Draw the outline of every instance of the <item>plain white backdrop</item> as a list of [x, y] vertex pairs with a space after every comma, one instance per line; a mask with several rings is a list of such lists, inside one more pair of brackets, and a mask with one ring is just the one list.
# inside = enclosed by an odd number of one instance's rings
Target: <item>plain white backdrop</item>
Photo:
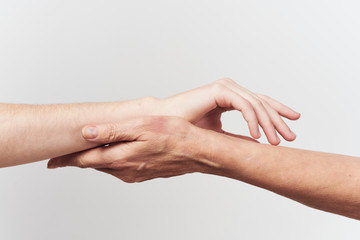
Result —
[[[155, 0], [122, 1], [108, 0], [73, 0], [51, 1], [44, 0], [22, 1], [0, 0], [0, 102], [19, 103], [59, 103], [124, 100], [148, 96], [163, 97], [203, 85], [222, 77], [231, 77], [247, 89], [269, 95], [289, 105], [303, 114], [298, 122], [290, 124], [299, 137], [292, 143], [281, 142], [285, 146], [360, 156], [359, 139], [360, 127], [359, 90], [360, 68], [360, 1], [336, 0], [272, 1], [237, 0], [207, 1], [187, 0], [177, 1]], [[312, 209], [267, 191], [237, 181], [209, 175], [192, 174], [165, 180], [161, 179], [139, 184], [126, 184], [113, 177], [92, 170], [71, 168], [48, 171], [44, 162], [9, 168], [0, 169], [0, 240], [37, 239], [127, 239], [360, 239], [360, 223], [354, 220]], [[238, 133], [249, 134], [240, 113], [228, 113], [223, 119], [226, 130]]]

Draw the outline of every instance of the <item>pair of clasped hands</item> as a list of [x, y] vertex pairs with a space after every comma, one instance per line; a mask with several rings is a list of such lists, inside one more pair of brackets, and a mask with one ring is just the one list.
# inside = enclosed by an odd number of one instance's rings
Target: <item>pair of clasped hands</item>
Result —
[[[197, 172], [225, 175], [224, 171], [231, 168], [232, 164], [223, 159], [215, 157], [225, 151], [226, 145], [230, 142], [240, 147], [250, 142], [252, 147], [259, 144], [255, 139], [261, 138], [260, 127], [261, 127], [271, 145], [276, 145], [280, 143], [279, 133], [286, 141], [293, 141], [296, 137], [281, 117], [296, 121], [301, 115], [279, 102], [267, 96], [256, 94], [240, 86], [233, 80], [226, 78], [215, 81], [205, 86], [163, 99], [149, 98], [142, 99], [136, 112], [129, 119], [122, 122], [83, 126], [82, 133], [83, 138], [90, 142], [94, 143], [95, 148], [51, 159], [48, 163], [48, 168], [75, 166], [83, 168], [92, 168], [112, 175], [126, 182], [139, 182], [160, 177], [168, 177]], [[232, 134], [222, 130], [221, 117], [222, 113], [232, 110], [240, 111], [247, 123], [251, 137]], [[244, 156], [238, 156], [240, 160]]]

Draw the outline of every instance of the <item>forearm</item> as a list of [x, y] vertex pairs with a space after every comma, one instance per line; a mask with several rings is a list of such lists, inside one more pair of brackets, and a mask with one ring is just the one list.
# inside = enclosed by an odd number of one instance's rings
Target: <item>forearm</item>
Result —
[[356, 219], [360, 219], [360, 159], [355, 157], [324, 153], [258, 144], [236, 139], [229, 139], [218, 144], [215, 153], [212, 155], [213, 161], [218, 162], [222, 169], [215, 174], [222, 175], [243, 181], [269, 190], [302, 203], [311, 207], [347, 216]]
[[123, 102], [101, 103], [66, 104], [46, 105], [29, 105], [7, 104], [0, 104], [0, 148], [1, 154], [0, 163], [0, 167], [12, 166], [46, 159], [79, 151], [91, 148], [97, 146], [93, 143], [90, 143], [84, 140], [81, 134], [81, 130], [83, 126], [90, 124], [117, 122], [135, 117], [152, 114], [152, 106], [154, 99], [150, 98], [145, 98]]

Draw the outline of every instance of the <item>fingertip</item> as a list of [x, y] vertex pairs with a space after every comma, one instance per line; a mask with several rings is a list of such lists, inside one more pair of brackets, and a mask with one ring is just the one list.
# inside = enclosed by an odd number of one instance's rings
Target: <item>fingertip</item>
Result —
[[261, 134], [258, 128], [252, 131], [249, 132], [251, 132], [251, 136], [256, 139], [259, 139], [261, 136]]
[[293, 116], [294, 116], [293, 119], [296, 120], [300, 118], [301, 116], [301, 114], [297, 112], [295, 112]]
[[290, 142], [291, 142], [295, 140], [296, 138], [296, 134], [292, 131], [290, 129], [290, 133], [288, 139], [285, 139]]
[[270, 144], [275, 146], [279, 145], [281, 141], [279, 137], [278, 138], [277, 134], [273, 135], [270, 135], [272, 136], [267, 135], [267, 139], [269, 143]]
[[288, 137], [284, 137], [285, 140], [289, 142], [291, 142], [295, 140], [296, 138], [296, 136], [290, 136], [292, 137], [286, 136]]
[[252, 134], [251, 133], [251, 137], [255, 139], [259, 139], [260, 137], [256, 135]]
[[51, 159], [50, 159], [47, 164], [47, 168], [50, 169], [54, 169], [58, 167], [56, 161], [57, 160]]
[[49, 169], [53, 169], [61, 167], [63, 167], [67, 166], [68, 163], [67, 160], [66, 156], [59, 156], [61, 157], [57, 157], [50, 159], [47, 165], [48, 170]]
[[297, 112], [294, 111], [290, 116], [290, 113], [287, 117], [288, 119], [293, 120], [298, 120], [301, 116], [301, 114]]
[[296, 140], [296, 136], [297, 137], [294, 133], [294, 136], [287, 141], [293, 142], [292, 141]]
[[257, 127], [257, 138], [256, 136], [257, 139], [261, 137], [261, 135], [259, 127]]
[[292, 130], [288, 128], [287, 131], [286, 131], [282, 133], [281, 134], [286, 141], [294, 141], [296, 139], [296, 135], [295, 133], [291, 131]]
[[279, 145], [281, 141], [278, 135], [275, 133], [275, 138], [272, 143], [272, 144], [276, 146]]
[[281, 141], [274, 127], [272, 126], [270, 127], [264, 128], [263, 126], [263, 129], [265, 134], [268, 141], [271, 145], [278, 145], [280, 142]]

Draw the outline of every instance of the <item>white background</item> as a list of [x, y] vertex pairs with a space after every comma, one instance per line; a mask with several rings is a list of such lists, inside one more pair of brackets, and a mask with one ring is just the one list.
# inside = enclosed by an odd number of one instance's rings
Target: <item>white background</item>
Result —
[[[155, 0], [150, 1], [72, 0], [53, 1], [41, 0], [24, 1], [0, 0], [0, 102], [25, 103], [58, 103], [123, 100], [152, 95], [163, 97], [206, 84], [221, 77], [230, 77], [245, 87], [274, 97], [303, 113], [300, 121], [290, 124], [299, 137], [294, 143], [281, 143], [286, 146], [353, 155], [360, 155], [358, 134], [360, 130], [359, 89], [360, 69], [360, 1], [335, 0], [271, 1], [238, 0], [206, 1], [187, 0], [177, 1]], [[237, 181], [214, 176], [195, 174], [137, 184], [126, 184], [113, 177], [93, 171], [73, 168], [54, 170], [47, 170], [44, 162], [9, 168], [0, 169], [0, 240], [23, 239], [157, 239], [360, 239], [360, 225], [357, 221], [312, 209], [264, 190]], [[224, 117], [225, 128], [236, 133], [249, 134], [240, 114], [230, 113]]]

